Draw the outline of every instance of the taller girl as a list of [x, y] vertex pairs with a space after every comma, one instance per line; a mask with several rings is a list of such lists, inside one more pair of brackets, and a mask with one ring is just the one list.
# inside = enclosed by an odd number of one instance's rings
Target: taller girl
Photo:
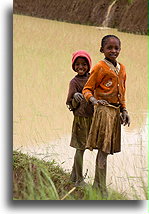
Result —
[[126, 74], [124, 65], [116, 61], [121, 49], [121, 44], [120, 40], [117, 36], [113, 35], [107, 35], [102, 38], [100, 52], [104, 53], [105, 58], [97, 63], [93, 68], [90, 76], [83, 90], [83, 94], [87, 101], [91, 102], [94, 106], [94, 114], [92, 123], [86, 147], [91, 150], [98, 149], [96, 161], [95, 177], [93, 187], [98, 188], [101, 192], [102, 196], [106, 194], [106, 173], [107, 155], [112, 154], [116, 152], [120, 152], [121, 148], [121, 124], [130, 126], [130, 119], [128, 113], [126, 109], [125, 96], [125, 90]]

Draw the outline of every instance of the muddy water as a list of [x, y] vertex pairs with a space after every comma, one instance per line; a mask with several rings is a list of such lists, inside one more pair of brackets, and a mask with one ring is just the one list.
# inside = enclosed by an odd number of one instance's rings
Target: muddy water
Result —
[[[67, 170], [71, 170], [75, 150], [69, 146], [73, 116], [65, 106], [69, 82], [75, 74], [71, 68], [71, 53], [79, 49], [84, 49], [90, 53], [94, 64], [104, 56], [99, 52], [100, 41], [102, 37], [107, 34], [115, 34], [121, 39], [122, 45], [122, 49], [118, 60], [126, 66], [127, 72], [127, 106], [131, 119], [131, 127], [122, 127], [122, 152], [108, 157], [107, 184], [109, 188], [114, 188], [124, 193], [128, 193], [130, 198], [134, 199], [135, 189], [140, 199], [144, 199], [144, 191], [142, 191], [142, 179], [147, 186], [147, 36], [136, 35], [118, 32], [116, 29], [100, 28], [88, 26], [77, 25], [23, 16], [14, 15], [14, 22], [13, 26], [14, 44], [13, 52], [14, 58], [14, 72], [13, 76], [14, 80], [13, 92], [14, 96], [14, 119], [13, 144], [14, 148], [47, 160], [55, 159], [59, 163]], [[88, 168], [87, 181], [93, 182], [96, 151], [86, 151], [84, 159], [84, 174]]]

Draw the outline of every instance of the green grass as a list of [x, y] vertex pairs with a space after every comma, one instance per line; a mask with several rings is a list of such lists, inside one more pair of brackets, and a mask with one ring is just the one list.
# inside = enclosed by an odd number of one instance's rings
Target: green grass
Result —
[[[131, 4], [135, 1], [133, 0], [127, 0], [128, 3]], [[120, 1], [122, 0], [118, 0], [116, 1]]]
[[132, 4], [134, 0], [127, 0], [129, 4]]
[[65, 186], [65, 181], [68, 180], [68, 174], [63, 171], [54, 161], [50, 162], [47, 162], [31, 157], [20, 152], [14, 151], [13, 156], [13, 195], [14, 199], [21, 200], [59, 200], [62, 195], [64, 195], [67, 190], [67, 186]]
[[[69, 181], [70, 174], [57, 165], [55, 161], [47, 162], [27, 155], [17, 151], [13, 151], [13, 200], [61, 200], [68, 192], [74, 188], [73, 183]], [[86, 187], [78, 187], [70, 194], [64, 200], [129, 200], [125, 195], [109, 189], [108, 194], [108, 198], [103, 198], [98, 191], [92, 189], [91, 184]]]

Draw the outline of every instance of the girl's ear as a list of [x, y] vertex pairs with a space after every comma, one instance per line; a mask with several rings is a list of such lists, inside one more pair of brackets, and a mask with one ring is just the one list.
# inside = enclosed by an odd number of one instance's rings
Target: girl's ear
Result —
[[103, 53], [103, 47], [101, 47], [100, 50], [101, 53]]

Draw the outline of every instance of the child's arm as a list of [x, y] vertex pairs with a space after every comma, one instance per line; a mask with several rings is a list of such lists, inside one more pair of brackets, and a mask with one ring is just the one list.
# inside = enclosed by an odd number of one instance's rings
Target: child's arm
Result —
[[79, 101], [80, 103], [83, 98], [83, 95], [82, 94], [77, 92], [77, 88], [75, 83], [72, 79], [72, 81], [70, 81], [69, 88], [68, 96], [67, 99], [66, 104], [70, 111], [74, 111], [79, 105]]
[[[120, 114], [121, 120], [121, 124], [125, 125], [123, 126], [128, 125], [129, 128], [130, 124], [130, 119], [127, 109], [126, 111], [125, 97], [125, 91], [124, 94], [124, 98], [122, 103], [121, 104], [120, 110], [121, 112], [121, 116]], [[126, 74], [125, 72], [124, 81], [124, 87], [126, 90]]]
[[90, 76], [87, 82], [84, 87], [82, 92], [86, 100], [89, 101], [90, 97], [92, 97], [93, 96], [94, 98], [94, 90], [96, 89], [102, 80], [104, 76], [102, 67], [101, 68], [98, 64], [96, 65], [95, 65], [91, 72]]
[[93, 96], [94, 92], [95, 88], [96, 90], [97, 85], [99, 85], [102, 80], [104, 76], [102, 67], [99, 67], [97, 64], [93, 69], [87, 82], [82, 92], [86, 100], [91, 102], [93, 105], [97, 105], [99, 103], [103, 105], [108, 105], [109, 103], [105, 100], [98, 100]]
[[97, 70], [92, 70], [92, 71], [89, 78], [82, 91], [82, 93], [87, 101], [89, 101], [90, 97], [94, 97], [93, 94], [94, 94], [94, 90], [96, 85], [97, 79], [97, 75], [98, 75], [96, 71]]

